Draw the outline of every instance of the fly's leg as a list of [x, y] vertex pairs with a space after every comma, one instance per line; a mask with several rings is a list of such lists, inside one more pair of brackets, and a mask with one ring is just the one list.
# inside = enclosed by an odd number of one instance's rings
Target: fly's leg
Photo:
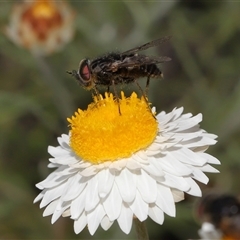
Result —
[[100, 101], [101, 97], [100, 99], [100, 93], [97, 87], [95, 86], [94, 85], [93, 90], [95, 92], [92, 93], [93, 99], [95, 95], [97, 97], [97, 101]]
[[136, 79], [134, 80], [136, 84], [141, 92], [143, 97], [147, 104], [148, 105], [149, 105], [148, 102], [147, 97], [144, 92], [143, 90]]
[[116, 99], [118, 106], [119, 115], [121, 116], [122, 114], [121, 115], [120, 102], [119, 97], [116, 89], [114, 80], [112, 80], [112, 85], [115, 97], [116, 97]]
[[145, 96], [147, 97], [148, 96], [148, 92], [150, 83], [150, 74], [147, 78], [146, 86], [145, 91]]
[[[135, 78], [135, 82], [141, 92], [143, 97], [145, 101], [147, 106], [148, 106], [149, 110], [152, 114], [155, 119], [155, 116], [152, 112], [152, 110], [149, 103], [148, 102], [147, 96], [144, 94], [146, 94], [141, 87], [136, 79]], [[149, 78], [150, 80], [150, 77]]]

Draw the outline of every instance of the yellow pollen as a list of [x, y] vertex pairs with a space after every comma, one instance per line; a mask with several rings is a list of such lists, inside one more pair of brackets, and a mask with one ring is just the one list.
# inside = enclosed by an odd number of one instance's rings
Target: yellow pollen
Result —
[[98, 164], [107, 161], [114, 161], [123, 158], [129, 157], [134, 153], [149, 146], [154, 140], [158, 131], [158, 123], [149, 110], [149, 107], [144, 99], [145, 98], [138, 98], [136, 93], [134, 93], [128, 98], [125, 97], [123, 92], [121, 92], [121, 99], [119, 99], [119, 104], [121, 112], [120, 116], [117, 103], [112, 94], [105, 93], [105, 99], [100, 95], [100, 99], [94, 98], [94, 103], [91, 103], [85, 111], [79, 109], [72, 118], [67, 119], [70, 124], [70, 145], [73, 150], [80, 158], [93, 164]]

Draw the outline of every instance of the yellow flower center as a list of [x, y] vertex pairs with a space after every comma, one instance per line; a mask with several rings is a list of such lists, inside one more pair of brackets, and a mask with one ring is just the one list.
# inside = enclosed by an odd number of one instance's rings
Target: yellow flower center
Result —
[[94, 164], [98, 164], [107, 161], [114, 161], [123, 158], [129, 157], [134, 153], [149, 146], [155, 138], [158, 131], [158, 123], [149, 110], [149, 107], [144, 98], [138, 98], [135, 92], [128, 98], [125, 97], [123, 92], [121, 92], [121, 99], [119, 99], [119, 104], [121, 112], [120, 116], [118, 109], [118, 103], [112, 94], [105, 93], [105, 99], [100, 95], [100, 99], [94, 98], [94, 103], [91, 103], [85, 111], [79, 109], [72, 118], [67, 119], [71, 126], [70, 135], [70, 145], [74, 152], [81, 158]]

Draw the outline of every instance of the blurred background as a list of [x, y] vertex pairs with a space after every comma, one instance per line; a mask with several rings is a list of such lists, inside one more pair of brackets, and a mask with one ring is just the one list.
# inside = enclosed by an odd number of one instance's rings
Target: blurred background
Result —
[[[217, 145], [212, 147], [207, 151], [220, 160], [223, 165], [215, 167], [222, 173], [218, 174], [207, 174], [210, 179], [208, 186], [200, 184], [203, 194], [214, 192], [228, 193], [238, 196], [239, 192], [240, 156], [240, 13], [240, 4], [235, 1], [146, 1], [69, 1], [63, 4], [59, 1], [43, 14], [50, 16], [50, 21], [38, 21], [36, 16], [41, 15], [41, 7], [36, 7], [39, 2], [30, 1], [26, 2], [6, 1], [0, 3], [0, 24], [1, 28], [0, 41], [0, 239], [136, 239], [134, 227], [129, 235], [122, 233], [116, 223], [106, 232], [99, 228], [93, 237], [86, 229], [78, 235], [73, 234], [73, 221], [68, 218], [61, 218], [52, 226], [49, 217], [42, 218], [43, 209], [39, 209], [39, 204], [31, 203], [40, 191], [34, 186], [51, 172], [47, 167], [49, 155], [47, 151], [48, 145], [57, 146], [57, 137], [63, 133], [68, 133], [68, 125], [66, 118], [71, 116], [77, 108], [85, 109], [92, 99], [91, 92], [82, 89], [66, 71], [78, 68], [79, 61], [84, 57], [93, 58], [110, 51], [124, 51], [157, 38], [168, 35], [173, 36], [170, 41], [143, 53], [156, 56], [169, 56], [173, 61], [160, 65], [165, 79], [153, 79], [150, 84], [149, 99], [158, 111], [170, 111], [175, 107], [184, 106], [186, 112], [203, 113], [202, 129], [219, 136]], [[199, 238], [197, 232], [201, 224], [196, 215], [197, 198], [186, 195], [186, 200], [177, 204], [177, 218], [171, 218], [165, 215], [164, 225], [160, 226], [148, 218], [147, 222], [150, 239], [160, 239], [171, 240]], [[119, 87], [129, 94], [137, 89], [135, 84]], [[143, 87], [145, 86], [145, 80], [139, 80]], [[26, 27], [28, 22], [33, 28]]]

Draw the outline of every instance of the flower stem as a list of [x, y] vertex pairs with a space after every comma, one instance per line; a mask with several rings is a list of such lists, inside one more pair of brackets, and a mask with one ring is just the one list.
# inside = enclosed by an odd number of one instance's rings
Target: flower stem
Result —
[[140, 240], [149, 240], [148, 232], [146, 226], [145, 221], [141, 222], [140, 222], [138, 218], [135, 217], [134, 219], [135, 227], [137, 235], [137, 239]]

